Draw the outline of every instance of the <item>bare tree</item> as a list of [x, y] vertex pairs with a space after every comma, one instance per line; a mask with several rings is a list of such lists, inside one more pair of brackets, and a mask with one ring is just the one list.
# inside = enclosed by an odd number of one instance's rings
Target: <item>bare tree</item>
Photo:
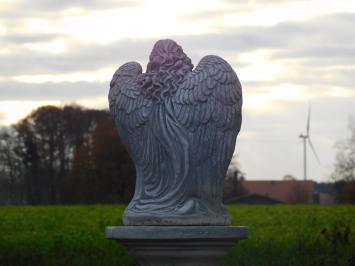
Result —
[[8, 203], [15, 204], [23, 203], [24, 199], [23, 182], [23, 165], [21, 159], [18, 155], [19, 146], [16, 140], [16, 132], [10, 128], [2, 129], [0, 133], [0, 176], [1, 190], [0, 192], [2, 200], [0, 200], [4, 203]]
[[336, 157], [336, 161], [334, 166], [334, 170], [331, 176], [335, 183], [334, 187], [336, 192], [338, 201], [342, 202], [355, 203], [355, 197], [351, 195], [353, 195], [355, 184], [355, 122], [351, 117], [349, 120], [349, 127], [351, 134], [349, 138], [338, 143], [337, 142], [337, 147], [338, 151]]
[[341, 180], [346, 181], [355, 181], [355, 122], [351, 117], [349, 120], [349, 128], [351, 132], [351, 136], [347, 139], [337, 144], [338, 153], [337, 153], [335, 166], [332, 174], [332, 178], [337, 181]]

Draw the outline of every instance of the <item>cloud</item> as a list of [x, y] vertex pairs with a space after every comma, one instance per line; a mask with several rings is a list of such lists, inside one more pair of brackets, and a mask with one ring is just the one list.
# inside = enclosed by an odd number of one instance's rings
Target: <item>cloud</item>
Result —
[[310, 21], [306, 21], [302, 23], [284, 23], [274, 27], [272, 31], [268, 33], [277, 38], [287, 39], [287, 41], [282, 44], [287, 44], [284, 50], [280, 49], [278, 53], [274, 53], [276, 57], [287, 58], [293, 57], [300, 58], [308, 58], [310, 57], [319, 59], [324, 58], [329, 58], [336, 59], [345, 58], [350, 55], [354, 55], [355, 35], [355, 31], [352, 26], [355, 22], [355, 14], [345, 14], [340, 14], [324, 16], [318, 18]]
[[96, 0], [66, 0], [56, 1], [38, 0], [34, 1], [20, 0], [14, 0], [12, 1], [8, 1], [12, 3], [7, 5], [2, 5], [0, 8], [0, 14], [2, 18], [10, 18], [29, 17], [39, 15], [48, 15], [48, 12], [57, 14], [68, 9], [73, 8], [80, 8], [84, 10], [100, 10], [118, 8], [134, 8], [140, 5], [142, 1], [130, 0], [108, 0], [104, 1]]
[[[237, 53], [257, 49], [266, 49], [264, 48], [274, 49], [283, 52], [285, 57], [294, 55], [298, 57], [303, 55], [308, 56], [317, 56], [332, 55], [328, 53], [320, 53], [312, 54], [318, 48], [330, 48], [340, 56], [346, 56], [353, 52], [352, 48], [355, 43], [355, 37], [354, 30], [352, 26], [355, 22], [355, 14], [338, 14], [332, 15], [322, 16], [311, 20], [280, 23], [274, 26], [246, 26], [230, 28], [219, 33], [210, 34], [185, 37], [186, 43], [197, 48], [208, 49], [231, 50]], [[315, 50], [306, 50], [310, 47]]]
[[[265, 92], [283, 83], [289, 83], [307, 87], [311, 90], [320, 92], [322, 90], [331, 89], [334, 87], [340, 87], [351, 90], [355, 90], [354, 76], [355, 68], [343, 66], [338, 68], [337, 67], [327, 66], [322, 67], [318, 64], [314, 66], [305, 62], [293, 62], [289, 65], [294, 65], [283, 69], [284, 71], [279, 74], [274, 76], [271, 80], [254, 80], [250, 81], [245, 79], [242, 72], [237, 70], [237, 73], [243, 84], [247, 87], [259, 92]], [[287, 65], [286, 61], [284, 65]]]
[[221, 1], [219, 6], [209, 10], [200, 10], [186, 14], [180, 16], [181, 19], [185, 19], [193, 21], [200, 20], [222, 19], [229, 16], [247, 15], [253, 12], [268, 9], [274, 9], [278, 7], [282, 6], [286, 4], [301, 3], [307, 3], [307, 0], [275, 0], [271, 1], [255, 0], [252, 1], [248, 0], [237, 0], [239, 1], [231, 0], [225, 0]]
[[92, 45], [78, 42], [74, 42], [68, 51], [58, 54], [50, 54], [39, 51], [31, 51], [25, 48], [17, 49], [16, 52], [2, 55], [0, 63], [1, 75], [6, 76], [11, 76], [25, 74], [61, 73], [76, 71], [92, 70], [113, 65], [118, 65], [130, 60], [146, 61], [153, 43], [151, 40], [127, 40], [115, 42], [109, 45]]
[[141, 2], [133, 0], [108, 0], [104, 1], [98, 0], [67, 0], [55, 1], [39, 0], [33, 1], [21, 0], [18, 5], [24, 8], [41, 11], [57, 11], [62, 9], [66, 9], [76, 7], [80, 7], [86, 9], [109, 9], [117, 7], [123, 8], [132, 7], [136, 7]]
[[35, 33], [7, 33], [1, 37], [0, 42], [1, 45], [16, 44], [28, 43], [45, 42], [51, 41], [58, 38], [62, 37], [61, 35], [57, 34], [47, 34], [39, 33], [41, 34]]
[[[230, 57], [236, 55], [261, 49], [268, 49], [272, 52], [270, 60], [277, 60], [302, 59], [313, 65], [328, 65], [337, 63], [344, 64], [352, 64], [352, 58], [355, 52], [355, 34], [350, 34], [355, 31], [352, 26], [355, 22], [355, 14], [340, 14], [320, 17], [310, 21], [281, 23], [275, 26], [247, 26], [225, 29], [220, 32], [200, 35], [176, 36], [168, 36], [178, 41], [192, 58], [196, 61], [206, 54], [212, 53]], [[0, 66], [3, 70], [1, 74], [6, 75], [32, 74], [44, 72], [60, 72], [81, 71], [110, 66], [132, 60], [145, 62], [155, 41], [154, 39], [128, 39], [117, 41], [104, 45], [81, 42], [69, 38], [64, 40], [68, 46], [65, 51], [57, 54], [51, 54], [39, 51], [31, 51], [27, 48], [17, 46], [12, 53], [2, 55]], [[61, 35], [36, 34], [32, 35], [11, 34], [3, 36], [4, 40], [12, 43], [35, 42], [44, 42], [60, 38], [66, 38]]]
[[20, 100], [27, 101], [54, 100], [66, 102], [74, 102], [80, 99], [87, 98], [93, 98], [108, 94], [109, 86], [109, 80], [107, 83], [91, 82], [93, 83], [85, 82], [72, 82], [52, 83], [48, 82], [46, 83], [36, 84], [17, 82], [0, 82], [0, 90], [1, 100], [20, 101]]
[[[200, 58], [207, 54], [217, 54], [225, 58], [235, 67], [244, 87], [251, 93], [270, 93], [275, 87], [285, 83], [301, 86], [306, 94], [313, 95], [319, 94], [319, 97], [331, 97], [335, 95], [346, 97], [350, 94], [345, 90], [354, 90], [354, 71], [353, 62], [355, 42], [355, 34], [350, 34], [355, 23], [355, 14], [338, 14], [319, 17], [309, 21], [280, 23], [274, 26], [244, 26], [225, 30], [218, 34], [213, 33], [200, 35], [176, 36], [171, 37], [181, 44], [187, 54], [192, 58], [195, 66]], [[112, 74], [117, 67], [125, 62], [134, 60], [140, 62], [144, 68], [155, 39], [126, 39], [103, 45], [75, 41], [68, 39], [68, 49], [58, 54], [50, 54], [38, 51], [30, 51], [26, 48], [16, 48], [16, 52], [2, 55], [0, 63], [1, 75], [7, 79], [15, 76], [40, 74], [65, 75], [83, 71], [91, 72], [93, 76], [97, 70], [103, 68], [112, 68]], [[0, 91], [3, 97], [32, 99], [37, 97], [41, 98], [77, 100], [81, 97], [101, 94], [100, 88], [105, 85], [97, 82], [72, 82], [33, 84], [12, 81], [8, 79], [0, 84]], [[263, 60], [278, 67], [282, 71], [269, 79], [247, 80], [244, 75], [245, 69], [251, 67], [250, 75], [258, 78], [258, 73], [252, 73], [255, 66], [262, 72], [269, 71], [269, 66], [265, 65], [265, 71], [263, 71]], [[61, 35], [14, 35], [8, 35], [8, 40], [12, 40], [40, 42], [61, 37]], [[242, 56], [256, 53], [261, 50], [266, 50], [265, 59], [255, 55], [255, 59], [244, 60]]]

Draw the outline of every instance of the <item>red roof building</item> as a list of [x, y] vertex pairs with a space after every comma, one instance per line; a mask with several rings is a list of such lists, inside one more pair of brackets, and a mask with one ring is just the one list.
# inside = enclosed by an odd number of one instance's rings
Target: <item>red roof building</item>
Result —
[[[242, 181], [241, 185], [245, 191], [246, 195], [252, 194], [256, 194], [280, 201], [286, 203], [313, 203], [313, 196], [315, 192], [315, 184], [313, 181], [289, 180], [284, 180], [276, 181], [270, 180], [268, 181]], [[233, 190], [233, 181], [229, 180], [225, 180], [225, 194]]]

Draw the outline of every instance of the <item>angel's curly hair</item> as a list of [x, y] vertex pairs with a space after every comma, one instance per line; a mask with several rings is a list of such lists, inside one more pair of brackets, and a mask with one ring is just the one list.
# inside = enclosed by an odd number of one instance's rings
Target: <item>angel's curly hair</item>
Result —
[[150, 55], [146, 73], [141, 75], [140, 82], [141, 87], [146, 95], [159, 100], [167, 95], [171, 95], [175, 93], [179, 85], [187, 73], [191, 72], [193, 65], [190, 58], [184, 53], [181, 47], [175, 41], [168, 39], [164, 40], [159, 40], [154, 46]]

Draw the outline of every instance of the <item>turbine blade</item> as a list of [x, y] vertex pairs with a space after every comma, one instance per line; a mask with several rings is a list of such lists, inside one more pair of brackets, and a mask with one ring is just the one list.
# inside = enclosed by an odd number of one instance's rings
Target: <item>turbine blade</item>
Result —
[[309, 136], [310, 127], [310, 123], [311, 109], [311, 104], [309, 101], [308, 110], [308, 115], [307, 119], [306, 132], [307, 136]]
[[311, 138], [308, 138], [308, 142], [314, 155], [316, 158], [319, 164], [321, 164], [320, 160], [312, 143], [310, 139]]

